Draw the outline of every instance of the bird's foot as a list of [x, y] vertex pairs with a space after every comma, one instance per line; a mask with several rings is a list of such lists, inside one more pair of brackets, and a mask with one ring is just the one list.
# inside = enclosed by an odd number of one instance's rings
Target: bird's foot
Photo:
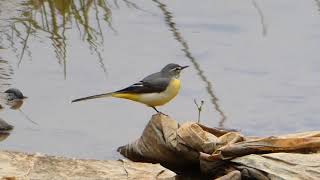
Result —
[[159, 111], [158, 114], [166, 116], [170, 116], [164, 113]]

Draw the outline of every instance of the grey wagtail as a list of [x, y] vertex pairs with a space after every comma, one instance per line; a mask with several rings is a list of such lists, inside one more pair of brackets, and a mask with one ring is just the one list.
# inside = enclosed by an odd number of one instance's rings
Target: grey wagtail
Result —
[[113, 92], [96, 95], [77, 99], [71, 101], [74, 102], [92, 99], [98, 98], [109, 97], [123, 98], [142, 103], [148, 106], [153, 108], [157, 113], [162, 113], [156, 109], [156, 106], [160, 106], [166, 104], [175, 97], [178, 93], [180, 89], [180, 80], [178, 79], [182, 70], [189, 66], [179, 66], [181, 65], [171, 63], [165, 66], [160, 72], [154, 73], [146, 77], [140, 81], [126, 88]]

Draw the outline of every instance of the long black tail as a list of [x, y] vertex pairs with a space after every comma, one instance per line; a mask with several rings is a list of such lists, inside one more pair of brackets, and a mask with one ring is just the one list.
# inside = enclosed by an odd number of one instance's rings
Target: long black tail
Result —
[[72, 99], [72, 103], [75, 102], [87, 100], [92, 99], [101, 98], [108, 97], [112, 96], [113, 93], [105, 93], [103, 94], [95, 95], [81, 98], [73, 100]]

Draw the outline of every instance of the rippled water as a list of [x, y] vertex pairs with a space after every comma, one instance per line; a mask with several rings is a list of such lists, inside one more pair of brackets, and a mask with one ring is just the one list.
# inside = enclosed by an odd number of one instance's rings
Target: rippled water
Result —
[[47, 0], [13, 1], [5, 0], [0, 2], [0, 55], [14, 71], [5, 83], [22, 90], [29, 98], [22, 107], [23, 112], [40, 125], [31, 124], [19, 111], [5, 110], [0, 116], [16, 128], [5, 141], [1, 142], [2, 149], [36, 152], [85, 158], [112, 159], [120, 157], [115, 148], [137, 139], [154, 111], [140, 104], [118, 99], [103, 99], [71, 104], [72, 99], [120, 89], [140, 80], [145, 76], [159, 70], [165, 65], [172, 62], [190, 66], [181, 76], [183, 84], [180, 95], [167, 105], [159, 108], [167, 114], [181, 122], [197, 119], [197, 110], [193, 100], [205, 101], [200, 121], [209, 126], [219, 126], [238, 129], [243, 133], [249, 135], [270, 135], [319, 129], [320, 71], [319, 50], [320, 30], [320, 4], [318, 0], [302, 1], [297, 0], [269, 1], [256, 0], [236, 1], [225, 0], [183, 1], [132, 1], [124, 0], [106, 1], [102, 0], [78, 1]]

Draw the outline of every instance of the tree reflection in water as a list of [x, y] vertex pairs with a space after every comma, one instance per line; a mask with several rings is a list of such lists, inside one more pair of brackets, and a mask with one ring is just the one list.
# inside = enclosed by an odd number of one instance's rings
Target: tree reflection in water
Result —
[[[19, 14], [4, 20], [6, 25], [0, 27], [0, 46], [12, 46], [9, 48], [14, 51], [19, 59], [18, 64], [19, 66], [22, 62], [26, 53], [31, 57], [31, 52], [28, 45], [31, 39], [42, 38], [48, 38], [50, 42], [59, 63], [64, 69], [64, 76], [66, 79], [67, 73], [67, 40], [68, 42], [67, 32], [76, 29], [79, 35], [81, 40], [87, 44], [91, 52], [96, 54], [102, 69], [106, 74], [106, 68], [103, 61], [101, 53], [104, 41], [103, 32], [108, 29], [116, 33], [116, 30], [112, 27], [111, 18], [112, 13], [110, 7], [111, 5], [104, 0], [29, 0], [18, 4], [19, 6]], [[123, 1], [128, 7], [135, 8], [140, 8], [136, 5], [128, 0]], [[114, 1], [115, 6], [119, 7], [119, 1]]]

